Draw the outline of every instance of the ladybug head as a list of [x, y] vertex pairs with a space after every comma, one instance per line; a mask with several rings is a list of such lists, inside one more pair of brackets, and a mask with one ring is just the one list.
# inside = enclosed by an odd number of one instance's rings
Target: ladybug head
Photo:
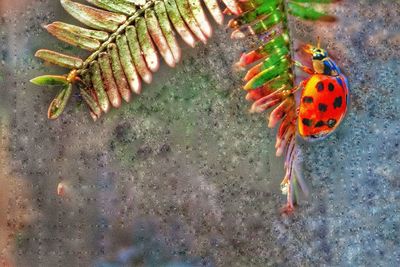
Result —
[[327, 52], [323, 49], [319, 48], [312, 48], [312, 59], [315, 60], [322, 60], [328, 57], [328, 56]]
[[320, 40], [318, 36], [318, 40], [317, 47], [315, 47], [309, 44], [305, 46], [304, 51], [312, 55], [312, 59], [317, 61], [321, 61], [328, 57], [328, 55], [327, 51], [321, 48], [320, 47]]
[[309, 44], [304, 47], [304, 51], [312, 55], [312, 62], [315, 73], [328, 75], [332, 76], [336, 76], [340, 74], [341, 74], [341, 72], [337, 65], [328, 55], [327, 51], [321, 48], [320, 45], [320, 40], [318, 36], [318, 40], [317, 47], [310, 45]]

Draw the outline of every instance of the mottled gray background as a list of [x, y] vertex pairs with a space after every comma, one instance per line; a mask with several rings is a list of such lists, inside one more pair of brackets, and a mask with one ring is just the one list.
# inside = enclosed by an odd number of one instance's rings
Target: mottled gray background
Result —
[[[291, 21], [293, 35], [304, 42], [315, 42], [317, 34], [348, 76], [351, 87], [352, 104], [347, 118], [338, 131], [323, 142], [309, 144], [301, 142], [304, 176], [311, 190], [310, 198], [302, 200], [294, 215], [282, 216], [279, 211], [285, 200], [278, 188], [283, 175], [282, 160], [274, 157], [274, 132], [265, 126], [265, 115], [250, 115], [241, 87], [243, 74], [233, 71], [232, 66], [243, 50], [252, 46], [251, 41], [233, 42], [224, 28], [217, 28], [208, 46], [200, 45], [194, 49], [185, 48], [183, 62], [173, 70], [162, 65], [153, 84], [144, 88], [144, 93], [130, 104], [112, 112], [96, 123], [92, 122], [84, 106], [76, 107], [74, 98], [61, 119], [52, 122], [46, 119], [47, 106], [55, 94], [53, 89], [35, 87], [28, 82], [34, 76], [47, 73], [62, 73], [61, 69], [43, 65], [32, 56], [39, 47], [66, 51], [71, 49], [48, 35], [40, 26], [55, 20], [73, 22], [55, 0], [16, 1], [0, 0], [0, 110], [1, 114], [0, 179], [0, 251], [4, 261], [17, 266], [325, 266], [400, 266], [400, 92], [399, 81], [399, 1], [342, 1], [326, 8], [339, 18], [335, 24]], [[66, 187], [66, 197], [57, 197], [56, 188], [61, 181]], [[122, 263], [129, 255], [130, 263]]]

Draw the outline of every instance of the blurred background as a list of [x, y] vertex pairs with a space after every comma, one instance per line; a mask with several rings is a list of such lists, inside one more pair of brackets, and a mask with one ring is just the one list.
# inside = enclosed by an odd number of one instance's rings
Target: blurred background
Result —
[[[33, 77], [46, 73], [63, 74], [64, 70], [44, 65], [32, 55], [40, 48], [81, 53], [51, 37], [42, 26], [56, 20], [75, 23], [56, 0], [0, 0], [0, 221], [0, 263], [5, 266], [338, 266], [400, 266], [400, 131], [399, 50], [400, 46], [399, 19], [400, 4], [395, 1], [343, 1], [328, 6], [327, 11], [339, 17], [336, 23], [312, 23], [291, 21], [292, 35], [300, 41], [315, 43], [317, 35], [348, 77], [351, 91], [351, 106], [348, 116], [337, 132], [322, 142], [301, 144], [304, 176], [311, 190], [310, 198], [302, 200], [294, 215], [284, 216], [279, 211], [285, 200], [278, 188], [283, 174], [282, 160], [274, 157], [274, 132], [266, 127], [265, 115], [250, 115], [241, 87], [243, 74], [231, 68], [242, 52], [253, 45], [252, 40], [233, 41], [224, 27], [215, 27], [214, 35], [207, 46], [199, 44], [194, 50], [184, 46], [182, 63], [173, 69], [162, 66], [151, 85], [146, 86], [141, 96], [94, 123], [77, 97], [73, 98], [63, 116], [58, 121], [48, 121], [46, 117], [47, 108], [55, 93], [51, 88], [40, 88], [27, 82]], [[61, 196], [56, 193], [60, 186], [64, 192]]]

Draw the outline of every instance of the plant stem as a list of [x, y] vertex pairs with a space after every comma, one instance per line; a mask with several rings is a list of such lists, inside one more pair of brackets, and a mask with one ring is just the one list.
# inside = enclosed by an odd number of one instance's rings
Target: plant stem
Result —
[[77, 69], [77, 73], [80, 74], [87, 68], [92, 61], [96, 59], [99, 54], [107, 48], [108, 44], [114, 42], [117, 37], [137, 18], [141, 15], [142, 15], [145, 10], [153, 5], [154, 5], [155, 1], [154, 0], [150, 1], [149, 1], [142, 7], [126, 20], [115, 32], [111, 34], [107, 40], [102, 43], [100, 47], [87, 58], [84, 62], [82, 66], [78, 71]]
[[290, 69], [290, 73], [291, 73], [293, 78], [292, 78], [291, 82], [292, 82], [291, 86], [293, 87], [295, 79], [293, 68], [294, 70], [293, 61], [293, 53], [291, 49], [292, 47], [292, 40], [290, 32], [290, 29], [288, 21], [289, 17], [288, 6], [287, 0], [282, 0], [282, 5], [281, 3], [283, 14], [284, 12], [284, 18], [282, 24], [282, 28], [283, 32], [287, 34], [289, 38], [287, 46], [288, 46], [289, 54], [289, 63], [291, 67]]

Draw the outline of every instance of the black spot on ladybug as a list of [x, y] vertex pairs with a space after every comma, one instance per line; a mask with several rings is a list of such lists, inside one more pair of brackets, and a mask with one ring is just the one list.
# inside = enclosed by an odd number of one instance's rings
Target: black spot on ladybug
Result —
[[333, 104], [334, 109], [339, 108], [342, 106], [342, 97], [340, 96], [341, 97], [336, 97]]
[[327, 110], [327, 107], [329, 107], [325, 104], [320, 103], [318, 106], [319, 111], [324, 112], [328, 111]]
[[321, 81], [317, 83], [316, 87], [318, 92], [320, 92], [324, 90], [324, 85]]
[[324, 126], [325, 123], [322, 121], [318, 121], [315, 125], [315, 127], [320, 127]]
[[308, 96], [304, 96], [306, 97], [303, 97], [303, 103], [313, 103], [313, 98]]
[[328, 86], [328, 90], [332, 92], [333, 90], [334, 92], [334, 85], [331, 83], [329, 83]]
[[303, 124], [309, 127], [312, 125], [312, 121], [310, 119], [304, 118], [303, 117], [302, 122]]
[[336, 124], [337, 121], [334, 119], [329, 119], [327, 122], [327, 124], [329, 128], [333, 128]]

